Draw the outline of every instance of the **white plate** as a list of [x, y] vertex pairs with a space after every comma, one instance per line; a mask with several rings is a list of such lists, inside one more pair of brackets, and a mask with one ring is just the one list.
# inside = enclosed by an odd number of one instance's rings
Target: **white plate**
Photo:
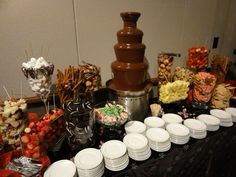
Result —
[[212, 115], [206, 114], [202, 114], [198, 116], [197, 119], [203, 122], [208, 126], [209, 125], [218, 126], [220, 124], [220, 120], [216, 117]]
[[220, 119], [220, 120], [224, 119], [223, 120], [225, 119], [228, 120], [232, 120], [232, 118], [231, 114], [223, 110], [219, 109], [212, 109], [211, 111], [210, 109], [210, 114]]
[[232, 122], [226, 123], [221, 122], [220, 125], [220, 126], [225, 127], [229, 127], [233, 126], [233, 123]]
[[150, 159], [151, 154], [151, 150], [149, 150], [147, 154], [143, 156], [141, 156], [129, 155], [130, 158], [136, 161], [143, 161], [148, 159], [149, 157]]
[[126, 162], [120, 166], [115, 166], [117, 167], [106, 165], [106, 168], [111, 171], [120, 171], [124, 169], [128, 166], [129, 162], [129, 157]]
[[153, 141], [158, 142], [163, 142], [167, 141], [170, 138], [169, 133], [165, 130], [161, 128], [151, 128], [147, 130], [146, 133], [147, 138]]
[[159, 152], [165, 152], [169, 150], [170, 150], [171, 146], [171, 142], [170, 145], [165, 147], [164, 147], [150, 146], [152, 150]]
[[217, 131], [218, 130], [220, 126], [219, 125], [217, 126], [209, 126], [211, 125], [207, 126], [207, 131]]
[[147, 147], [148, 145], [148, 141], [146, 137], [144, 135], [136, 133], [129, 133], [131, 134], [127, 134], [123, 139], [123, 141], [127, 147], [128, 148], [136, 150], [143, 149]]
[[236, 121], [236, 108], [232, 107], [229, 107], [224, 110], [232, 115], [232, 119], [235, 123]]
[[181, 123], [183, 121], [182, 117], [176, 114], [171, 113], [167, 113], [163, 115], [162, 118], [167, 124], [172, 123]]
[[170, 123], [172, 124], [168, 124], [166, 127], [166, 130], [171, 134], [175, 135], [176, 136], [181, 136], [179, 137], [184, 136], [188, 136], [190, 133], [189, 129], [185, 126], [181, 124], [175, 123]]
[[127, 134], [130, 133], [144, 133], [146, 130], [146, 126], [143, 122], [137, 121], [130, 121], [126, 123], [125, 126], [125, 130]]
[[202, 139], [206, 137], [207, 135], [206, 131], [205, 133], [201, 134], [195, 134], [191, 133], [190, 136], [193, 138], [198, 139]]
[[162, 119], [158, 117], [148, 117], [144, 119], [144, 124], [149, 127], [151, 128], [155, 128], [153, 127], [157, 128], [164, 127], [165, 123], [166, 122]]
[[95, 168], [101, 164], [103, 160], [103, 156], [99, 149], [92, 148], [86, 148], [86, 149], [79, 151], [76, 155], [74, 159], [75, 164], [77, 168], [84, 169], [91, 169]]
[[112, 140], [105, 142], [101, 147], [101, 151], [104, 157], [111, 159], [122, 158], [120, 157], [124, 156], [127, 150], [126, 146], [122, 141], [116, 140]]
[[207, 126], [206, 128], [206, 126], [202, 121], [194, 119], [187, 119], [184, 121], [184, 125], [190, 129], [200, 131], [206, 131]]
[[44, 173], [44, 177], [56, 177], [54, 176], [61, 177], [66, 177], [64, 176], [70, 177], [74, 177], [76, 174], [76, 167], [74, 163], [72, 161], [68, 160], [64, 159], [66, 160], [61, 160], [57, 161], [50, 165], [46, 172]]

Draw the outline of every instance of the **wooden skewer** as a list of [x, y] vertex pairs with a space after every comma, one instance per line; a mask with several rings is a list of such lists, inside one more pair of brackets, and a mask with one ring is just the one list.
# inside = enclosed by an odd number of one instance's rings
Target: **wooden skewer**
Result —
[[9, 99], [11, 100], [11, 97], [6, 88], [4, 84], [3, 86], [3, 90], [4, 89]]
[[53, 93], [53, 101], [54, 111], [56, 109], [55, 98], [55, 93]]

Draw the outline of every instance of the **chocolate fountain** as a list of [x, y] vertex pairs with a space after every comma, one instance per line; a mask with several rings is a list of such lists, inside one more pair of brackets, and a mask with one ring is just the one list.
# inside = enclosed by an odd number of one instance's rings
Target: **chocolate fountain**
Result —
[[118, 43], [114, 47], [117, 60], [111, 63], [111, 67], [113, 74], [113, 78], [107, 82], [107, 87], [111, 89], [116, 91], [119, 102], [127, 106], [128, 111], [132, 120], [138, 120], [142, 121], [147, 116], [149, 107], [148, 108], [149, 102], [149, 93], [152, 87], [152, 85], [148, 79], [148, 71], [147, 73], [148, 65], [147, 60], [144, 56], [145, 50], [145, 46], [142, 41], [143, 32], [136, 27], [137, 21], [141, 14], [137, 12], [125, 12], [121, 14], [124, 24], [124, 28], [118, 31], [117, 34]]

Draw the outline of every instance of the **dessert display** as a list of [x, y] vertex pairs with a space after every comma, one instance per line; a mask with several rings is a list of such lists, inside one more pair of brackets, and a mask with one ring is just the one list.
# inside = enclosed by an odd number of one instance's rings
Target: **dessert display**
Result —
[[83, 99], [76, 101], [69, 102], [63, 105], [63, 109], [65, 110], [66, 126], [66, 130], [67, 140], [70, 147], [72, 151], [79, 150], [91, 146], [93, 146], [95, 142], [94, 127], [93, 107], [92, 106], [91, 99], [88, 97]]
[[71, 101], [82, 95], [82, 96], [88, 93], [93, 92], [101, 88], [101, 79], [100, 72], [99, 68], [94, 65], [86, 63], [87, 64], [81, 65], [77, 68], [71, 66], [63, 72], [59, 70], [57, 70], [57, 84], [56, 86], [57, 88], [60, 101], [61, 104]]
[[176, 67], [174, 73], [173, 79], [174, 81], [179, 80], [181, 80], [192, 83], [193, 79], [193, 78], [195, 74], [194, 72], [187, 68], [181, 67]]
[[188, 96], [189, 86], [189, 82], [184, 81], [180, 80], [175, 80], [177, 81], [171, 82], [173, 83], [169, 82], [166, 84], [161, 86], [159, 90], [159, 99], [161, 102], [166, 104], [182, 100], [186, 99]]
[[97, 108], [93, 111], [95, 111], [95, 115], [96, 119], [98, 122], [107, 126], [120, 126], [122, 125], [128, 120], [129, 116], [127, 111], [124, 106], [119, 104], [113, 103], [108, 103], [103, 107]]
[[129, 91], [139, 91], [144, 89], [147, 84], [147, 73], [148, 65], [146, 60], [144, 56], [145, 48], [146, 48], [144, 44], [142, 44], [142, 40], [143, 32], [136, 27], [137, 21], [141, 14], [137, 12], [125, 12], [120, 14], [124, 22], [124, 28], [118, 31], [117, 34], [118, 43], [114, 47], [117, 60], [113, 62], [111, 66], [113, 74], [113, 78], [110, 83], [109, 87], [116, 90]]
[[157, 74], [158, 76], [158, 81], [159, 85], [168, 83], [169, 82], [172, 80], [171, 69], [171, 68], [173, 64], [173, 58], [174, 60], [173, 56], [165, 54], [166, 53], [160, 53], [158, 56], [158, 64], [159, 66]]
[[205, 72], [198, 72], [195, 76], [193, 82], [194, 87], [193, 92], [193, 96], [194, 100], [198, 102], [202, 102], [207, 103], [211, 98], [213, 89], [214, 89], [216, 82], [216, 77], [213, 75], [209, 73]]
[[189, 49], [188, 50], [188, 58], [186, 62], [186, 64], [189, 68], [199, 70], [204, 68], [208, 66], [208, 56], [210, 52], [210, 50], [204, 47], [193, 47]]
[[23, 99], [15, 100], [11, 99], [13, 100], [5, 100], [3, 106], [0, 106], [0, 133], [4, 144], [9, 145], [14, 149], [16, 149], [20, 147], [20, 135], [21, 133], [27, 125], [27, 119], [25, 114], [27, 109], [27, 104], [25, 100]]
[[233, 91], [231, 90], [235, 89], [228, 84], [217, 84], [212, 94], [211, 101], [211, 107], [214, 108], [223, 109], [229, 107], [230, 99], [233, 95]]
[[53, 109], [51, 113], [47, 114], [44, 115], [42, 119], [36, 122], [30, 122], [28, 126], [24, 129], [24, 132], [20, 138], [22, 145], [22, 147], [23, 155], [27, 157], [35, 159], [39, 159], [46, 155], [46, 153], [49, 147], [53, 145], [64, 133], [65, 132], [63, 115], [64, 113], [62, 109]]

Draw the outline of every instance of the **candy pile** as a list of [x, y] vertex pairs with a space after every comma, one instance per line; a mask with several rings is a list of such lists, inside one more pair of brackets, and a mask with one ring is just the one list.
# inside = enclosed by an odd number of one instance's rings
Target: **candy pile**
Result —
[[20, 134], [24, 129], [26, 127], [27, 121], [25, 114], [27, 107], [26, 101], [23, 99], [18, 99], [20, 100], [16, 100], [4, 101], [4, 105], [2, 106], [0, 106], [0, 133], [4, 142], [9, 145], [13, 148], [16, 149], [14, 148], [20, 147], [20, 140], [19, 136]]
[[108, 126], [119, 126], [125, 123], [128, 119], [128, 114], [124, 106], [120, 105], [121, 104], [112, 103], [108, 103], [104, 106], [106, 107], [96, 108], [95, 111], [96, 118], [98, 122]]
[[189, 68], [196, 69], [202, 69], [208, 66], [208, 56], [210, 52], [210, 50], [204, 47], [193, 47], [188, 50], [189, 54], [188, 52], [188, 58], [186, 62], [186, 64]]
[[71, 66], [70, 65], [68, 69], [65, 69], [64, 74], [59, 70], [57, 70], [57, 81], [58, 81], [56, 86], [58, 91], [58, 94], [60, 99], [60, 103], [63, 104], [69, 101], [76, 100], [74, 99], [82, 95], [83, 96], [88, 93], [91, 92], [98, 90], [101, 86], [101, 81], [100, 70], [94, 65], [86, 63], [85, 65], [80, 65], [79, 68], [75, 68]]
[[195, 75], [194, 79], [193, 84], [194, 82], [193, 97], [195, 101], [207, 103], [211, 98], [212, 93], [216, 83], [216, 77], [213, 75], [209, 73], [205, 72], [199, 72]]
[[170, 82], [165, 85], [161, 85], [159, 92], [159, 100], [163, 103], [170, 103], [186, 99], [188, 95], [189, 87], [189, 82], [178, 80], [171, 83]]
[[216, 86], [213, 92], [211, 100], [211, 107], [214, 108], [223, 109], [229, 107], [230, 99], [233, 95], [233, 91], [231, 90], [235, 89], [228, 84], [220, 84]]
[[35, 159], [38, 159], [46, 155], [46, 150], [52, 145], [61, 137], [65, 130], [64, 129], [65, 126], [63, 116], [64, 113], [62, 109], [55, 109], [49, 114], [45, 114], [41, 121], [34, 122], [30, 122], [30, 124], [24, 129], [24, 133], [21, 137], [22, 146], [23, 154], [27, 157]]
[[47, 97], [47, 96], [50, 92], [51, 82], [51, 75], [53, 74], [54, 66], [54, 65], [49, 63], [42, 57], [41, 57], [37, 59], [31, 57], [30, 61], [22, 63], [22, 70], [24, 74], [28, 80], [29, 84], [31, 88], [37, 95]]
[[193, 79], [194, 75], [194, 72], [186, 68], [182, 67], [176, 67], [175, 70], [173, 78], [175, 82], [177, 80], [182, 80], [188, 82], [190, 82], [191, 83]]
[[163, 53], [160, 53], [158, 56], [158, 64], [159, 66], [157, 74], [158, 74], [158, 80], [159, 84], [165, 84], [169, 81], [171, 81], [171, 68], [173, 64], [173, 56], [168, 55]]

